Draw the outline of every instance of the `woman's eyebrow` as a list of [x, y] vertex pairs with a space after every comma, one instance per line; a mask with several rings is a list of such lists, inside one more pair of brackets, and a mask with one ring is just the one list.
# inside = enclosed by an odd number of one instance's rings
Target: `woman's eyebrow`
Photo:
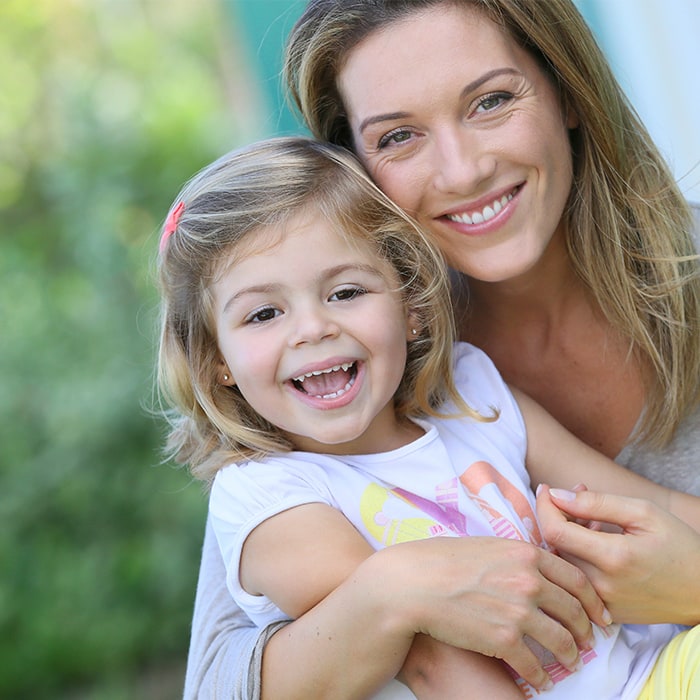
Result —
[[522, 75], [520, 71], [511, 67], [500, 67], [487, 72], [464, 87], [460, 93], [460, 97], [464, 98], [474, 91], [478, 89], [493, 78], [505, 75], [512, 75], [517, 76]]
[[364, 119], [359, 126], [359, 132], [362, 133], [368, 126], [387, 121], [392, 121], [404, 119], [410, 117], [410, 113], [406, 112], [392, 112], [394, 113], [381, 114]]
[[[503, 67], [491, 70], [466, 85], [459, 94], [462, 99], [477, 89], [490, 80], [501, 75], [519, 75], [520, 73], [517, 69], [509, 67]], [[359, 132], [362, 133], [366, 128], [375, 124], [387, 121], [395, 121], [410, 118], [411, 114], [409, 112], [401, 111], [375, 115], [368, 117], [361, 122], [359, 126]]]

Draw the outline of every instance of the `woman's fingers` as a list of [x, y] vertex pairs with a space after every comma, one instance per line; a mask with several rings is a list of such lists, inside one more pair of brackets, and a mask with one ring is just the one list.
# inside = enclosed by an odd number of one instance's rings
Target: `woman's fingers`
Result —
[[[605, 601], [617, 621], [640, 623], [671, 622], [695, 625], [700, 618], [700, 535], [680, 520], [646, 500], [591, 492], [575, 493], [544, 488], [539, 491], [537, 501], [538, 515], [545, 540], [563, 556], [575, 563], [587, 576]], [[595, 532], [570, 521], [571, 517], [601, 521], [616, 526], [618, 532]]]
[[[501, 658], [536, 688], [545, 687], [548, 677], [542, 666], [543, 662], [526, 643], [528, 637], [552, 653], [565, 668], [575, 669], [579, 662], [579, 648], [587, 648], [593, 639], [589, 616], [604, 624], [604, 605], [590, 583], [576, 567], [549, 552], [525, 542], [493, 538], [471, 537], [467, 538], [437, 538], [393, 547], [393, 557], [403, 552], [401, 563], [392, 565], [392, 577], [399, 573], [407, 597], [404, 609], [415, 622], [414, 632], [422, 632], [448, 644]], [[413, 581], [407, 594], [406, 581]], [[417, 585], [421, 577], [426, 581]]]

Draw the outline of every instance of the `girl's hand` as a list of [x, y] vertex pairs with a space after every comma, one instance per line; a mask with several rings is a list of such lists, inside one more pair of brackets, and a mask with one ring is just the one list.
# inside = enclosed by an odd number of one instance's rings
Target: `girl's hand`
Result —
[[[543, 488], [539, 490], [537, 500], [539, 519], [545, 539], [562, 556], [584, 571], [605, 602], [617, 622], [648, 623], [671, 622], [690, 625], [700, 623], [700, 534], [661, 508], [645, 500], [586, 491], [577, 493]], [[571, 518], [604, 522], [620, 527], [619, 533], [593, 531], [574, 522]]]

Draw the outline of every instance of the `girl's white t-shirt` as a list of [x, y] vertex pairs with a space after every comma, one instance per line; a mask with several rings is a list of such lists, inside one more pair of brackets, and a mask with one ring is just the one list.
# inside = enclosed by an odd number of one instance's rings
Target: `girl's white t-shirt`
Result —
[[[518, 405], [493, 364], [483, 352], [466, 343], [457, 343], [454, 352], [456, 385], [466, 402], [486, 417], [498, 409], [498, 419], [487, 423], [465, 418], [430, 418], [416, 421], [426, 432], [417, 440], [396, 450], [380, 454], [337, 456], [300, 452], [276, 455], [262, 461], [227, 466], [216, 475], [210, 497], [210, 515], [227, 570], [227, 585], [236, 602], [259, 627], [288, 617], [266, 597], [247, 594], [238, 578], [240, 555], [247, 536], [257, 525], [280, 512], [306, 503], [320, 502], [340, 510], [376, 550], [402, 542], [432, 537], [496, 536], [522, 540], [546, 547], [535, 516], [535, 503], [525, 466], [526, 430]], [[546, 695], [554, 700], [636, 698], [661, 648], [680, 630], [676, 625], [627, 626], [614, 625], [606, 630], [596, 629], [596, 644], [593, 650], [582, 654], [584, 669], [572, 675], [544, 649], [536, 649], [556, 687]], [[378, 697], [396, 699], [414, 696], [395, 680]], [[526, 697], [536, 697], [537, 692], [520, 678], [516, 679]], [[455, 411], [451, 406], [445, 406], [445, 414]], [[309, 539], [317, 535], [310, 529]]]

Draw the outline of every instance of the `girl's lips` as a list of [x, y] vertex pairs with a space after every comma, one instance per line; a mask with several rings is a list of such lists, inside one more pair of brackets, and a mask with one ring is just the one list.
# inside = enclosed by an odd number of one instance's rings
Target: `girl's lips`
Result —
[[[348, 380], [343, 386], [323, 395], [308, 393], [299, 377], [291, 379], [287, 383], [296, 398], [309, 407], [322, 410], [329, 410], [343, 407], [352, 402], [360, 390], [364, 376], [364, 364], [358, 361], [341, 363], [337, 366], [345, 373], [344, 366], [348, 366]], [[312, 374], [310, 370], [303, 374]]]

